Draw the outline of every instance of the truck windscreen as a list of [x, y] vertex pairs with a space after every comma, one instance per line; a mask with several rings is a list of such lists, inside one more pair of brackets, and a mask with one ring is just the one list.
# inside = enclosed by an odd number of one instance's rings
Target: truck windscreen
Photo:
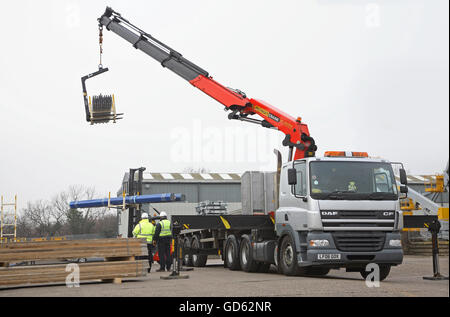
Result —
[[398, 195], [397, 187], [391, 165], [387, 163], [344, 161], [318, 161], [310, 163], [310, 189], [311, 197], [315, 199], [356, 200], [398, 200]]

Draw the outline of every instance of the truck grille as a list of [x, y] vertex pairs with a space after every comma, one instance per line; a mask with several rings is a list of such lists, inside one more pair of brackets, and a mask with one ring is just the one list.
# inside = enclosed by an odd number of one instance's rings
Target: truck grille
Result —
[[354, 211], [344, 210], [332, 211], [322, 210], [321, 215], [322, 219], [380, 219], [389, 220], [387, 219], [394, 220], [395, 218], [395, 211]]
[[336, 232], [332, 234], [337, 249], [341, 251], [348, 252], [370, 252], [379, 251], [383, 248], [385, 241], [386, 234], [382, 232], [350, 232], [340, 233]]
[[373, 228], [372, 230], [388, 231], [393, 229], [395, 225], [396, 215], [395, 211], [354, 211], [342, 210], [334, 211], [322, 210], [321, 215], [322, 223], [325, 230], [333, 231], [338, 230], [347, 230], [353, 228], [356, 230], [369, 230]]

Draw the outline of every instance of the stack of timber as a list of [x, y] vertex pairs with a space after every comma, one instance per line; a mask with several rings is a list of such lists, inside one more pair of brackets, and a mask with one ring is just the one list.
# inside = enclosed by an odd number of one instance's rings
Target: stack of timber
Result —
[[[409, 241], [404, 249], [404, 253], [407, 255], [418, 255], [431, 256], [432, 254], [432, 245], [431, 241], [417, 241], [411, 240], [413, 241]], [[449, 241], [439, 240], [439, 254], [443, 256], [448, 256], [449, 254]]]
[[97, 258], [97, 262], [77, 263], [79, 271], [79, 281], [89, 281], [98, 280], [119, 283], [125, 278], [143, 277], [147, 275], [148, 260], [137, 260], [136, 257], [148, 256], [148, 253], [145, 240], [137, 239], [94, 239], [91, 240], [53, 241], [19, 242], [0, 243], [0, 286], [13, 286], [52, 283], [65, 283], [67, 277], [73, 270], [68, 269], [67, 262], [43, 265], [13, 266], [13, 263], [61, 261], [79, 258], [87, 259], [92, 258]]

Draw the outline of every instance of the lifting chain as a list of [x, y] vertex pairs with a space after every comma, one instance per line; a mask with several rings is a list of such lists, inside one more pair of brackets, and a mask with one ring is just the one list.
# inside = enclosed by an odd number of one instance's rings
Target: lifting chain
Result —
[[99, 25], [99, 43], [100, 61], [98, 67], [100, 71], [103, 67], [102, 63], [103, 45], [103, 25]]

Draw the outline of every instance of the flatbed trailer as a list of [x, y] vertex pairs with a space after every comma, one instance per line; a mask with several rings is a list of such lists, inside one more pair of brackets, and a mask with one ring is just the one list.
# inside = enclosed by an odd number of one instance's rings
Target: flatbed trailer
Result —
[[[172, 215], [172, 221], [175, 226], [181, 226], [180, 239], [184, 266], [205, 267], [208, 255], [220, 255], [225, 262], [225, 266], [231, 269], [237, 268], [240, 263], [239, 254], [239, 245], [241, 240], [244, 235], [251, 237], [252, 241], [260, 240], [264, 237], [266, 239], [276, 239], [275, 232], [275, 221], [273, 215], [207, 215], [203, 216], [189, 215], [180, 216]], [[271, 265], [266, 265], [267, 269]]]

